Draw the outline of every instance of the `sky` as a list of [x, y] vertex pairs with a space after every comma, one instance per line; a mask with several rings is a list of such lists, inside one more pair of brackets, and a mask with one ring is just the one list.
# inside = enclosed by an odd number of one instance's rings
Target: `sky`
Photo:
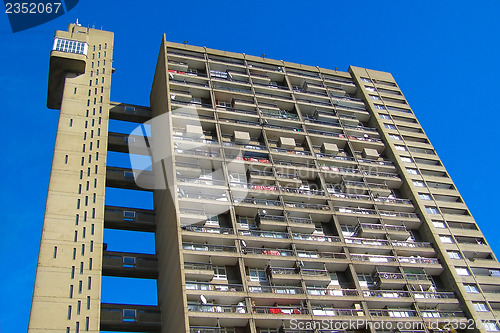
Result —
[[[494, 251], [500, 253], [500, 228], [493, 216], [498, 203], [496, 189], [500, 188], [499, 179], [491, 177], [500, 161], [497, 144], [500, 112], [493, 90], [500, 78], [500, 42], [499, 1], [416, 1], [399, 0], [375, 1], [354, 0], [350, 1], [229, 1], [139, 1], [82, 0], [74, 9], [55, 20], [19, 33], [12, 33], [5, 13], [0, 14], [0, 74], [4, 152], [0, 168], [4, 176], [1, 205], [3, 216], [0, 226], [0, 249], [4, 255], [1, 281], [0, 316], [0, 332], [5, 333], [25, 331], [27, 327], [58, 117], [58, 111], [46, 109], [46, 97], [49, 57], [55, 30], [64, 30], [78, 18], [81, 25], [115, 32], [115, 41], [111, 100], [149, 106], [149, 94], [162, 34], [170, 41], [254, 55], [265, 54], [270, 58], [346, 71], [350, 65], [385, 71], [392, 73]], [[125, 279], [105, 278], [102, 290], [103, 301], [155, 304], [155, 285], [148, 281], [135, 281], [137, 288], [128, 288], [126, 293], [116, 291], [129, 285]], [[152, 253], [152, 235], [142, 235], [140, 239], [127, 232], [109, 232], [104, 235], [106, 241], [133, 242], [137, 251]], [[110, 203], [125, 205], [118, 190], [109, 190]], [[143, 193], [141, 198], [135, 198], [147, 208], [152, 198]], [[110, 156], [110, 160], [121, 162], [121, 156]], [[113, 250], [122, 250], [117, 242]]]

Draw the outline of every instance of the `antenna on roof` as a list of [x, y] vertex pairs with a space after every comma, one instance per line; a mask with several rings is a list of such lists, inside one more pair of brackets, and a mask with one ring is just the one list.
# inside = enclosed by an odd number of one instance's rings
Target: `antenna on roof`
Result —
[[186, 46], [188, 43], [188, 41], [185, 40], [184, 43]]

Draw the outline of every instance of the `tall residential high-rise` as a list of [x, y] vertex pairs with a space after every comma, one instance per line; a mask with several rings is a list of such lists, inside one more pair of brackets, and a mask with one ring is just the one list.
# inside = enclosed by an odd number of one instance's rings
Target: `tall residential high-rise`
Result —
[[[60, 110], [60, 114], [28, 332], [96, 332], [103, 331], [205, 333], [270, 333], [500, 331], [500, 265], [391, 74], [352, 66], [346, 72], [168, 42], [163, 36], [148, 107], [110, 101], [114, 34], [71, 24], [67, 31], [56, 31], [50, 62], [47, 106]], [[100, 303], [101, 276], [157, 279], [158, 306]], [[106, 228], [155, 234], [155, 254], [112, 251], [113, 245], [102, 243]], [[153, 192], [153, 209], [108, 205], [105, 196], [106, 187]], [[133, 169], [106, 166], [107, 151], [130, 153]], [[108, 132], [109, 119], [136, 123], [137, 129], [131, 133]], [[149, 157], [150, 167], [139, 166]]]

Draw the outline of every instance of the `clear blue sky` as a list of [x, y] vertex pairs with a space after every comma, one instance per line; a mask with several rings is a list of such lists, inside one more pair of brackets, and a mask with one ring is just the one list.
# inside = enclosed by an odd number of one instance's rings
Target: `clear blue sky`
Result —
[[[0, 224], [0, 249], [4, 256], [0, 277], [2, 292], [0, 300], [0, 330], [4, 333], [25, 331], [27, 326], [47, 189], [59, 111], [45, 109], [49, 56], [54, 30], [66, 30], [68, 24], [79, 18], [81, 24], [115, 32], [114, 66], [116, 70], [112, 80], [112, 100], [149, 105], [149, 93], [162, 33], [166, 33], [168, 40], [255, 55], [265, 53], [267, 57], [346, 71], [349, 65], [387, 71], [393, 74], [493, 249], [500, 255], [499, 227], [492, 217], [498, 204], [499, 179], [488, 175], [499, 166], [498, 146], [500, 113], [495, 90], [500, 78], [500, 42], [499, 1], [401, 1], [255, 1], [243, 3], [239, 1], [168, 1], [108, 1], [82, 0], [73, 10], [53, 21], [20, 33], [11, 33], [6, 14], [1, 13], [0, 22], [0, 72], [4, 153], [2, 160], [2, 220]], [[154, 304], [154, 284], [144, 282], [144, 288], [153, 292], [119, 293], [112, 287], [120, 284], [109, 278], [104, 281], [103, 301], [134, 301]], [[125, 233], [104, 235], [110, 240], [130, 237]], [[142, 247], [138, 242], [136, 250], [153, 251], [151, 246]], [[119, 190], [109, 196], [118, 203]], [[120, 250], [118, 241], [114, 249]]]

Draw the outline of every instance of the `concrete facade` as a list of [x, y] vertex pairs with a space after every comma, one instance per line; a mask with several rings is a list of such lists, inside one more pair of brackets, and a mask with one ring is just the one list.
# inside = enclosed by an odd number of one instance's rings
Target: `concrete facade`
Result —
[[[471, 331], [499, 331], [497, 319], [500, 314], [500, 265], [391, 74], [352, 66], [346, 72], [168, 42], [163, 36], [148, 107], [109, 101], [113, 37], [112, 33], [70, 25], [67, 32], [57, 31], [56, 38], [86, 42], [86, 54], [56, 48], [51, 54], [48, 105], [61, 111], [45, 217], [29, 330], [54, 332], [103, 331], [223, 333], [406, 332]], [[100, 302], [100, 275], [157, 279], [158, 307], [130, 304], [104, 304]], [[106, 228], [155, 233], [156, 255], [105, 251], [101, 237]], [[154, 210], [105, 205], [105, 186], [153, 192]], [[106, 167], [106, 151], [152, 155], [152, 171]], [[152, 137], [107, 131], [108, 119], [149, 124]], [[358, 320], [356, 329], [341, 327], [342, 323]], [[310, 327], [326, 320], [331, 325]]]

